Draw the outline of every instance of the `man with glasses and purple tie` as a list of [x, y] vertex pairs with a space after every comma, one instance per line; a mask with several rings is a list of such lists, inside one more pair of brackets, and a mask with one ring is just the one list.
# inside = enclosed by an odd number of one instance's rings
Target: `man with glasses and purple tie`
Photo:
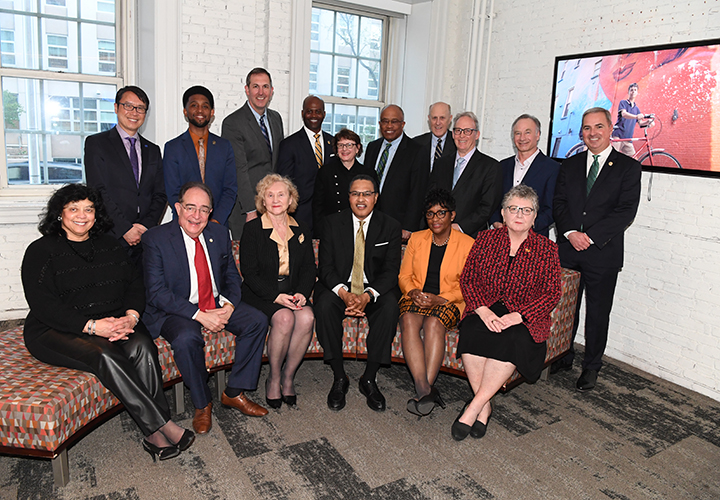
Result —
[[473, 112], [467, 111], [455, 115], [452, 131], [457, 151], [455, 155], [450, 157], [442, 157], [436, 161], [429, 183], [430, 188], [442, 188], [450, 191], [456, 202], [456, 218], [452, 227], [474, 238], [479, 231], [487, 229], [490, 216], [497, 209], [502, 197], [502, 170], [498, 161], [480, 152], [477, 148], [477, 142], [480, 136], [477, 116]]
[[269, 173], [274, 172], [277, 163], [280, 143], [284, 137], [282, 118], [279, 113], [268, 108], [274, 93], [271, 76], [267, 70], [258, 67], [250, 71], [246, 78], [245, 92], [248, 98], [245, 104], [223, 120], [221, 136], [230, 141], [234, 151], [238, 190], [237, 200], [229, 219], [229, 225], [233, 239], [240, 240], [244, 223], [257, 217], [254, 198], [257, 183]]
[[117, 125], [109, 130], [87, 137], [85, 144], [84, 164], [87, 184], [98, 189], [101, 193], [108, 212], [115, 224], [111, 232], [127, 250], [133, 263], [141, 270], [142, 247], [140, 243], [142, 235], [150, 228], [156, 226], [161, 220], [167, 201], [165, 190], [162, 159], [159, 147], [137, 133], [143, 124], [150, 105], [148, 95], [137, 86], [126, 86], [117, 91], [114, 108], [117, 118]]

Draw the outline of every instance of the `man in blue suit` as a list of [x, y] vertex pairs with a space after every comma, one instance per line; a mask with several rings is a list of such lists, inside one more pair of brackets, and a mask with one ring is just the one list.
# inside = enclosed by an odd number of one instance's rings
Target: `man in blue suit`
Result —
[[[503, 194], [508, 192], [511, 188], [522, 183], [534, 189], [538, 194], [540, 206], [534, 225], [534, 231], [547, 237], [553, 221], [552, 206], [555, 186], [559, 170], [559, 164], [546, 156], [537, 148], [541, 133], [541, 125], [537, 118], [528, 114], [522, 114], [513, 122], [512, 129], [513, 141], [517, 154], [501, 161], [503, 176]], [[496, 229], [503, 226], [499, 206], [491, 218], [491, 222]]]
[[257, 389], [263, 346], [268, 327], [267, 316], [241, 301], [241, 281], [234, 260], [227, 228], [217, 224], [208, 224], [212, 208], [212, 193], [205, 183], [192, 182], [184, 185], [179, 191], [179, 201], [174, 204], [178, 219], [155, 228], [143, 235], [145, 277], [147, 304], [143, 318], [153, 337], [163, 336], [172, 346], [175, 361], [189, 391], [196, 410], [192, 425], [197, 434], [207, 433], [211, 427], [212, 398], [207, 383], [208, 374], [205, 367], [204, 344], [201, 326], [213, 332], [225, 329], [236, 336], [235, 360], [221, 401], [223, 405], [236, 408], [248, 416], [264, 416], [268, 411], [245, 396], [244, 391]]
[[295, 218], [305, 223], [312, 231], [313, 225], [312, 202], [316, 177], [319, 169], [334, 155], [332, 144], [333, 136], [322, 131], [322, 126], [325, 115], [324, 101], [317, 97], [312, 95], [305, 98], [301, 114], [304, 125], [299, 131], [289, 136], [280, 143], [277, 167], [277, 173], [290, 178], [296, 185], [299, 195], [298, 207], [295, 213]]
[[178, 216], [174, 206], [177, 202], [180, 188], [188, 182], [203, 182], [209, 187], [216, 202], [213, 208], [213, 221], [226, 226], [236, 200], [238, 188], [233, 149], [229, 141], [209, 132], [209, 128], [214, 116], [214, 99], [212, 93], [204, 86], [193, 86], [183, 94], [183, 112], [189, 125], [188, 130], [165, 144], [164, 157], [164, 170], [165, 190], [175, 219]]

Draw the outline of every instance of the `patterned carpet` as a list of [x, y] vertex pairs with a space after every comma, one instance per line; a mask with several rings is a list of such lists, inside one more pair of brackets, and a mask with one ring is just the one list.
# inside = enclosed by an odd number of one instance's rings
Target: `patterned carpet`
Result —
[[[608, 363], [601, 373], [597, 390], [583, 395], [573, 391], [579, 368], [553, 376], [548, 382], [520, 386], [494, 399], [494, 411], [486, 438], [455, 443], [450, 436], [450, 426], [471, 392], [465, 380], [441, 373], [437, 385], [448, 406], [446, 410], [436, 409], [429, 417], [417, 418], [404, 409], [412, 390], [410, 375], [402, 364], [382, 369], [377, 380], [387, 399], [389, 409], [383, 413], [371, 412], [357, 389], [357, 380], [364, 367], [363, 362], [346, 362], [351, 381], [347, 407], [337, 414], [328, 410], [325, 401], [332, 377], [330, 369], [318, 360], [305, 361], [297, 377], [298, 409], [281, 408], [258, 420], [216, 404], [213, 430], [175, 460], [154, 464], [140, 446], [141, 433], [125, 412], [105, 423], [69, 450], [70, 482], [65, 488], [54, 488], [50, 461], [0, 456], [0, 499], [254, 499], [460, 499], [720, 499], [720, 403], [617, 363]], [[189, 409], [175, 419], [190, 427], [192, 414]], [[264, 393], [260, 390], [251, 396], [263, 403]], [[265, 365], [261, 377], [261, 388], [268, 371]]]

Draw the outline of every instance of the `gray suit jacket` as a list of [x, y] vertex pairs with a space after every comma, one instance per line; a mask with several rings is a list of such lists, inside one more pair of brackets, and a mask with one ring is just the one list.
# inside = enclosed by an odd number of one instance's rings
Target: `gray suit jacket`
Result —
[[266, 112], [272, 138], [272, 156], [271, 156], [259, 126], [251, 110], [248, 101], [243, 106], [225, 118], [222, 123], [221, 136], [230, 141], [234, 152], [237, 177], [238, 192], [236, 204], [229, 218], [229, 226], [235, 236], [241, 234], [242, 223], [246, 213], [255, 209], [254, 201], [256, 184], [266, 175], [274, 171], [278, 156], [279, 146], [284, 137], [282, 119], [279, 113], [268, 108]]

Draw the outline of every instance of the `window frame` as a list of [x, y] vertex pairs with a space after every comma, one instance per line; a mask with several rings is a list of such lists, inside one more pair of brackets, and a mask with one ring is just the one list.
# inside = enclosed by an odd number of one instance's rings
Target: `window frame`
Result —
[[[312, 27], [312, 9], [316, 8], [330, 11], [350, 14], [366, 18], [382, 20], [382, 38], [380, 52], [380, 71], [377, 88], [372, 88], [377, 94], [377, 99], [370, 99], [322, 94], [316, 91], [312, 93], [323, 99], [326, 104], [326, 108], [330, 107], [335, 116], [335, 106], [351, 106], [355, 108], [356, 121], [352, 129], [358, 133], [361, 117], [360, 108], [376, 108], [378, 117], [382, 108], [387, 105], [389, 67], [390, 63], [389, 59], [391, 36], [390, 29], [392, 16], [388, 13], [382, 13], [375, 10], [365, 10], [344, 5], [340, 6], [323, 2], [314, 1], [311, 5], [310, 23]], [[340, 76], [337, 71], [336, 61], [330, 67], [332, 71], [330, 78], [330, 91], [337, 91]], [[349, 88], [357, 87], [359, 80], [359, 71], [355, 67], [354, 73], [350, 70], [350, 76], [341, 76], [349, 80]], [[358, 56], [348, 56], [336, 53], [333, 48], [333, 56], [338, 57], [347, 57], [356, 61], [358, 66], [362, 58]], [[308, 56], [312, 65], [312, 54], [327, 54], [327, 51], [315, 51], [308, 49]], [[304, 78], [309, 87], [310, 77], [310, 67]], [[379, 125], [375, 124], [375, 138], [380, 137], [379, 130]], [[321, 72], [316, 72], [318, 81], [322, 78]]]
[[[38, 69], [27, 69], [15, 67], [0, 67], [0, 79], [7, 78], [33, 79], [48, 82], [66, 82], [82, 84], [91, 84], [112, 85], [118, 89], [124, 86], [128, 67], [134, 64], [135, 55], [130, 51], [132, 43], [129, 43], [135, 32], [134, 24], [131, 20], [134, 13], [133, 1], [116, 0], [114, 21], [115, 35], [115, 75], [97, 74], [70, 73], [65, 69], [42, 69], [44, 62], [39, 60]], [[9, 184], [4, 120], [0, 120], [0, 190], [0, 200], [6, 197], [20, 197], [32, 199], [43, 198], [63, 184]], [[79, 11], [77, 17], [53, 15], [41, 12], [30, 12], [1, 8], [2, 14], [28, 16], [43, 19], [54, 19], [77, 23], [80, 31], [83, 20], [89, 25], [109, 25], [107, 21], [82, 19]], [[46, 33], [39, 41], [47, 48], [48, 36], [63, 36], [52, 33]], [[98, 129], [102, 130], [100, 105], [98, 101]], [[82, 71], [82, 54], [78, 53], [79, 61], [78, 71]], [[2, 100], [0, 100], [0, 116], [4, 116]], [[49, 54], [40, 53], [40, 57], [48, 57]], [[44, 133], [51, 134], [51, 128]], [[68, 46], [68, 58], [71, 57]]]

